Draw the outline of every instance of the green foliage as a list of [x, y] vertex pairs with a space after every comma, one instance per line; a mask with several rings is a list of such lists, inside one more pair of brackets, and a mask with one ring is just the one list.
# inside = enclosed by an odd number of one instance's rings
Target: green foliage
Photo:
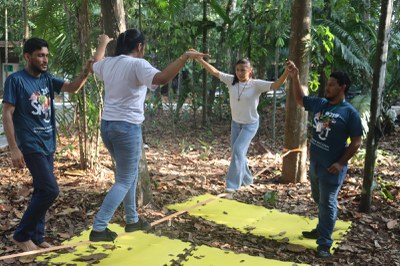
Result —
[[180, 154], [183, 155], [188, 153], [189, 152], [194, 150], [194, 145], [189, 142], [184, 138], [180, 140], [179, 144], [180, 150]]
[[363, 128], [363, 138], [365, 139], [367, 135], [369, 128], [368, 123], [370, 119], [370, 108], [371, 96], [369, 95], [357, 95], [359, 96], [355, 96], [351, 101], [351, 104], [357, 109], [360, 115], [361, 120]]
[[264, 194], [263, 198], [265, 203], [270, 204], [274, 204], [276, 202], [277, 198], [277, 192], [275, 191], [266, 191]]
[[380, 176], [377, 179], [377, 185], [376, 189], [384, 200], [387, 201], [392, 201], [394, 200], [394, 196], [392, 195], [391, 190], [395, 188], [396, 186], [393, 182], [389, 182], [385, 180]]
[[200, 139], [198, 139], [198, 141], [200, 144], [202, 151], [200, 154], [200, 159], [203, 160], [208, 160], [210, 156], [212, 153], [213, 147], [208, 143], [207, 142]]

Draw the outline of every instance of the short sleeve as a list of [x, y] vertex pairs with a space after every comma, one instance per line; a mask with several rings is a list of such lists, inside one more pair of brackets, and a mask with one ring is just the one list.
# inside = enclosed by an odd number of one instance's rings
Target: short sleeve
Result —
[[350, 113], [349, 120], [349, 124], [348, 122], [349, 128], [349, 136], [351, 137], [355, 137], [362, 136], [363, 134], [363, 130], [361, 121], [359, 113], [355, 110], [354, 110]]
[[264, 80], [256, 79], [254, 81], [253, 79], [254, 88], [255, 86], [256, 90], [260, 92], [260, 93], [269, 91], [271, 90], [271, 86], [273, 83], [274, 82]]
[[17, 94], [16, 90], [18, 89], [18, 81], [16, 78], [15, 79], [13, 74], [6, 79], [4, 87], [3, 103], [7, 102], [15, 106], [17, 102]]
[[141, 59], [143, 60], [139, 60], [139, 62], [136, 68], [135, 67], [136, 71], [137, 78], [141, 84], [142, 84], [148, 87], [146, 88], [151, 88], [153, 87], [152, 84], [154, 76], [160, 71], [152, 66], [147, 60]]
[[101, 80], [103, 80], [103, 65], [105, 64], [103, 64], [105, 60], [103, 59], [99, 61], [98, 61], [93, 64], [93, 71], [97, 77]]
[[58, 94], [61, 92], [61, 89], [65, 82], [63, 79], [57, 77], [50, 74], [49, 73], [49, 77], [52, 83], [54, 91], [55, 92]]
[[230, 74], [222, 73], [224, 72], [219, 72], [219, 77], [220, 81], [224, 83], [229, 86], [231, 86], [233, 82], [234, 76]]

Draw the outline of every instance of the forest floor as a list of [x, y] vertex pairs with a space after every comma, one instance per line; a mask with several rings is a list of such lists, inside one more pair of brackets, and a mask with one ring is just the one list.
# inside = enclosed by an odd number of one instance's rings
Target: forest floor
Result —
[[[325, 259], [317, 259], [313, 250], [289, 251], [287, 243], [267, 239], [249, 234], [243, 234], [235, 230], [184, 214], [174, 218], [171, 224], [162, 223], [150, 229], [157, 234], [189, 242], [277, 260], [316, 265], [400, 265], [400, 157], [400, 131], [397, 127], [396, 133], [381, 138], [375, 172], [377, 179], [377, 187], [373, 193], [371, 213], [367, 214], [358, 212], [362, 182], [363, 164], [363, 151], [359, 152], [349, 167], [348, 175], [339, 196], [339, 219], [352, 222], [352, 227], [331, 258]], [[153, 202], [139, 209], [139, 213], [151, 221], [156, 221], [172, 213], [164, 208], [169, 204], [184, 202], [193, 196], [209, 193], [216, 195], [224, 192], [224, 177], [228, 168], [230, 157], [230, 146], [229, 142], [230, 126], [229, 119], [212, 122], [206, 130], [193, 125], [193, 119], [188, 115], [183, 117], [184, 121], [176, 125], [171, 121], [170, 111], [148, 114], [144, 126], [147, 164], [152, 181]], [[55, 171], [60, 187], [60, 194], [47, 216], [47, 241], [56, 245], [90, 227], [107, 190], [113, 182], [112, 164], [106, 150], [102, 149], [97, 173], [79, 171], [79, 152], [75, 138], [61, 137], [55, 162]], [[317, 209], [312, 200], [309, 182], [293, 184], [279, 184], [282, 167], [282, 160], [279, 156], [283, 149], [284, 109], [278, 109], [275, 144], [272, 143], [272, 128], [270, 118], [264, 116], [259, 131], [248, 152], [249, 164], [254, 173], [259, 173], [253, 185], [243, 189], [233, 195], [233, 199], [245, 203], [277, 209], [284, 212], [311, 217], [317, 217]], [[0, 256], [21, 252], [9, 241], [32, 193], [30, 176], [27, 169], [19, 170], [12, 168], [8, 152], [2, 152], [0, 156]], [[123, 215], [121, 207], [114, 216], [112, 222], [123, 224]], [[4, 261], [0, 261], [0, 265], [24, 265], [17, 258]], [[275, 201], [264, 202], [265, 192], [276, 192]], [[394, 199], [384, 199], [383, 193], [391, 193]], [[32, 261], [30, 265], [44, 265]], [[171, 265], [180, 265], [178, 260]]]

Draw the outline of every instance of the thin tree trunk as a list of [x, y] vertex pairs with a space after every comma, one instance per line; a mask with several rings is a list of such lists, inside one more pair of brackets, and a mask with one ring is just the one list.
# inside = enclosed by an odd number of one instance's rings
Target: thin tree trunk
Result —
[[379, 126], [379, 121], [381, 112], [382, 100], [382, 93], [384, 89], [385, 82], [388, 46], [390, 35], [390, 30], [393, 7], [393, 0], [381, 0], [381, 13], [378, 34], [378, 39], [374, 66], [373, 81], [371, 96], [369, 130], [367, 135], [366, 152], [364, 170], [363, 183], [359, 208], [361, 212], [369, 213], [371, 209], [372, 193], [372, 186], [374, 179], [374, 175], [376, 155], [376, 151], [381, 134]]
[[[203, 96], [202, 117], [202, 125], [205, 126], [208, 124], [207, 107], [208, 105], [207, 100], [208, 96], [207, 83], [207, 73], [205, 69], [203, 69], [202, 74], [202, 82]], [[202, 49], [204, 53], [207, 53], [207, 8], [208, 0], [203, 0], [203, 26], [202, 45]]]
[[[291, 82], [289, 82], [289, 88], [286, 100], [285, 131], [284, 147], [290, 150], [297, 148], [303, 149], [301, 152], [294, 152], [287, 155], [283, 160], [283, 168], [281, 181], [285, 183], [305, 182], [306, 178], [306, 160], [307, 154], [306, 150], [307, 144], [307, 114], [302, 107], [299, 107], [295, 101], [293, 94], [293, 90]], [[308, 45], [311, 40], [310, 28], [311, 30], [312, 0], [293, 0], [292, 11], [291, 32], [289, 57], [299, 68], [301, 86], [306, 87], [308, 82], [309, 64], [309, 54]]]
[[[272, 136], [273, 146], [275, 146], [276, 136], [276, 90], [274, 90], [273, 95], [273, 103], [272, 122]], [[279, 78], [279, 63], [278, 65], [280, 54], [280, 50], [279, 46], [276, 46], [275, 49], [275, 80], [278, 80]], [[277, 4], [278, 10], [277, 19], [279, 23], [281, 19], [281, 4], [280, 0], [277, 0]]]

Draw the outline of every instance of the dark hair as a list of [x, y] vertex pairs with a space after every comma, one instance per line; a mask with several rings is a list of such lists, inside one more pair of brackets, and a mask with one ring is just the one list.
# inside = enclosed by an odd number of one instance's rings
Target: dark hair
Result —
[[[241, 58], [243, 59], [239, 59], [234, 66], [234, 78], [232, 84], [233, 85], [235, 85], [238, 81], [239, 83], [239, 80], [236, 74], [236, 66], [240, 64], [249, 64], [251, 67], [252, 65], [249, 59], [247, 58]], [[251, 78], [254, 78], [254, 73], [252, 73]]]
[[144, 34], [140, 31], [134, 28], [133, 29], [129, 29], [119, 35], [117, 39], [117, 43], [114, 57], [115, 56], [130, 54], [134, 49], [136, 49], [139, 44], [140, 43], [144, 44], [145, 40], [145, 38]]
[[43, 47], [47, 47], [48, 49], [48, 44], [45, 40], [38, 38], [29, 38], [24, 44], [23, 48], [23, 52], [24, 54], [27, 53], [32, 54], [34, 51], [42, 49]]
[[349, 77], [345, 72], [339, 71], [335, 71], [331, 73], [330, 77], [335, 78], [340, 86], [345, 85], [346, 85], [345, 92], [346, 93], [347, 93], [351, 85], [351, 81]]

